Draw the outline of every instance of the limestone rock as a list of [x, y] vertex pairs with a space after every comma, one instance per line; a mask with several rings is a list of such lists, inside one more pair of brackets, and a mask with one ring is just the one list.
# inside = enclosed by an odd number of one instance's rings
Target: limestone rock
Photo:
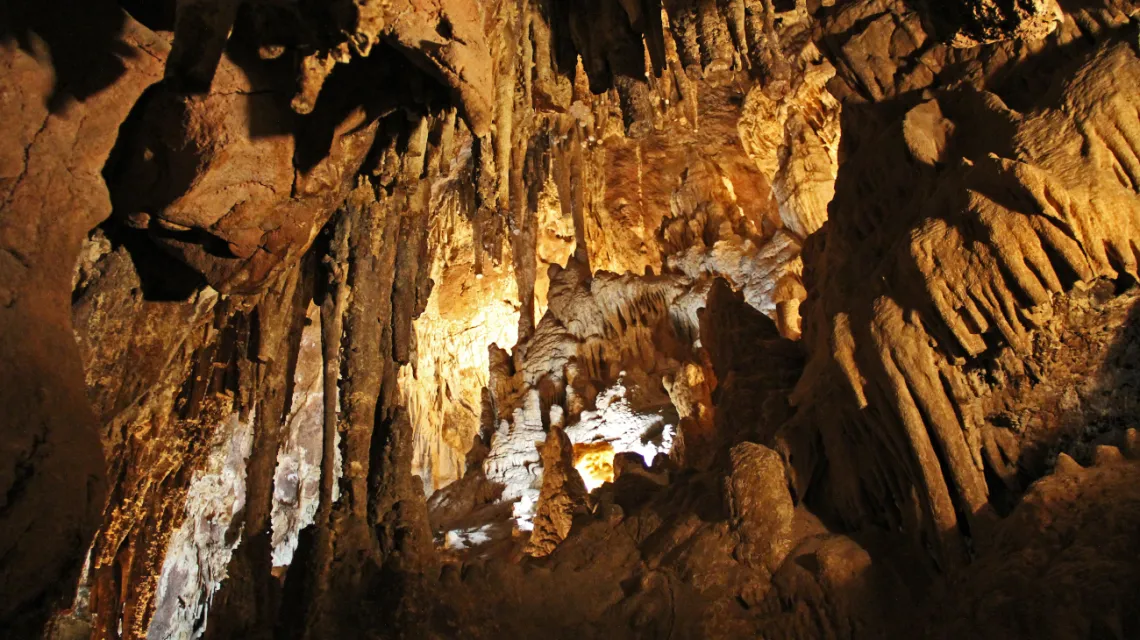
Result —
[[1139, 62], [1132, 0], [691, 0], [280, 2], [229, 0], [56, 1], [0, 7], [0, 227], [0, 636], [35, 637], [52, 611], [47, 637], [875, 638], [926, 635], [1135, 636], [1134, 479], [1140, 346], [1137, 233]]
[[[993, 638], [1035, 633], [1086, 634], [1102, 629], [1130, 629], [1133, 606], [1115, 595], [1128, 593], [1139, 579], [1134, 566], [1118, 561], [1119, 554], [1128, 552], [1128, 533], [1136, 520], [1136, 462], [1116, 459], [1085, 468], [1077, 465], [1034, 483], [1024, 500], [998, 528], [994, 546], [983, 550], [977, 562], [955, 574], [933, 599], [929, 610], [938, 627], [935, 637], [954, 637], [963, 632]], [[1000, 596], [980, 604], [977, 594], [984, 593]]]
[[[1130, 171], [1135, 126], [1121, 115], [1119, 97], [1098, 100], [1105, 87], [1140, 69], [1135, 52], [1123, 43], [1109, 43], [1081, 62], [1033, 112], [1014, 112], [993, 95], [968, 90], [939, 97], [940, 111], [929, 104], [916, 106], [899, 126], [889, 127], [875, 144], [860, 147], [863, 158], [912, 166], [901, 183], [853, 159], [850, 172], [841, 172], [821, 257], [808, 281], [809, 299], [819, 300], [806, 315], [805, 334], [817, 341], [813, 358], [821, 357], [800, 382], [792, 401], [805, 408], [826, 396], [837, 398], [833, 380], [843, 380], [843, 400], [830, 406], [849, 406], [856, 423], [876, 422], [873, 433], [895, 433], [879, 445], [881, 454], [849, 453], [842, 418], [821, 418], [839, 429], [820, 425], [830, 464], [845, 456], [850, 462], [833, 475], [837, 503], [851, 505], [846, 517], [860, 519], [852, 477], [864, 477], [878, 489], [862, 488], [864, 497], [880, 491], [906, 503], [905, 491], [888, 486], [914, 486], [920, 501], [897, 517], [930, 522], [930, 537], [941, 540], [943, 563], [964, 563], [964, 547], [949, 524], [964, 519], [973, 531], [984, 531], [991, 515], [984, 469], [1006, 469], [1018, 436], [984, 421], [985, 396], [1004, 394], [1002, 378], [970, 382], [969, 362], [993, 361], [1016, 377], [1038, 360], [1033, 344], [1052, 313], [1068, 313], [1062, 293], [1093, 286], [1097, 278], [1115, 278], [1135, 270], [1129, 242], [1137, 202]], [[870, 479], [881, 465], [870, 461], [900, 445], [914, 454], [902, 484]], [[840, 303], [842, 281], [866, 283], [860, 304]], [[910, 212], [877, 229], [866, 226], [888, 210]], [[890, 417], [870, 418], [869, 406], [890, 407]], [[1123, 157], [1113, 170], [1091, 157]], [[836, 293], [811, 292], [817, 281]], [[861, 271], [868, 263], [877, 265], [870, 279]], [[795, 474], [800, 488], [806, 478], [802, 466]], [[907, 186], [897, 195], [884, 195], [903, 183]], [[1079, 126], [1066, 113], [1082, 113]], [[989, 240], [974, 243], [980, 231]], [[1090, 144], [1087, 156], [1077, 150]]]
[[0, 49], [0, 73], [5, 81], [0, 97], [0, 362], [0, 393], [2, 441], [0, 448], [0, 494], [4, 494], [0, 532], [0, 623], [18, 635], [36, 635], [55, 599], [74, 585], [106, 495], [107, 468], [99, 438], [101, 429], [86, 398], [83, 363], [72, 332], [69, 294], [81, 246], [89, 231], [112, 213], [101, 171], [133, 102], [161, 75], [167, 44], [110, 2], [5, 7]]
[[538, 557], [549, 555], [554, 549], [569, 533], [575, 513], [584, 510], [586, 491], [582, 480], [574, 466], [573, 447], [570, 440], [560, 428], [552, 426], [542, 450], [543, 479], [534, 521], [534, 528], [527, 544], [526, 553]]
[[1003, 5], [987, 0], [970, 0], [965, 2], [951, 3], [951, 6], [943, 9], [956, 28], [949, 40], [953, 47], [966, 48], [1007, 39], [1020, 38], [1035, 40], [1043, 38], [1053, 31], [1063, 18], [1060, 6], [1053, 0], [1032, 0], [1016, 2], [1011, 5]]
[[289, 132], [294, 115], [281, 102], [272, 78], [251, 77], [228, 58], [223, 59], [209, 94], [183, 97], [168, 85], [156, 85], [135, 108], [131, 127], [119, 144], [118, 157], [109, 170], [116, 213], [129, 226], [148, 230], [152, 238], [202, 275], [214, 288], [224, 292], [252, 292], [263, 288], [271, 279], [301, 257], [347, 192], [373, 140], [375, 127], [363, 109], [337, 113], [335, 109], [324, 109], [310, 117], [310, 128], [330, 127], [330, 139], [315, 161], [307, 139]]
[[730, 474], [726, 481], [726, 497], [734, 528], [741, 538], [736, 553], [746, 564], [771, 571], [778, 567], [790, 550], [794, 505], [788, 492], [783, 460], [778, 453], [766, 447], [752, 443], [742, 443], [732, 449]]

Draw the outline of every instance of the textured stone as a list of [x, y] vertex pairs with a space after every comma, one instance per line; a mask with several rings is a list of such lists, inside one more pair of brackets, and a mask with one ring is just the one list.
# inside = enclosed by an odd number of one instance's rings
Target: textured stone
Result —
[[586, 489], [574, 465], [573, 446], [564, 432], [559, 427], [551, 427], [542, 451], [543, 480], [534, 521], [534, 527], [526, 548], [527, 553], [537, 557], [549, 555], [560, 542], [569, 535], [575, 511], [584, 511]]
[[778, 567], [790, 550], [794, 506], [788, 490], [783, 461], [778, 453], [761, 445], [750, 443], [743, 443], [734, 447], [731, 452], [729, 476], [726, 480], [726, 497], [734, 528], [742, 539], [736, 553], [746, 564], [771, 571]]
[[58, 597], [73, 586], [106, 495], [107, 470], [99, 437], [100, 428], [85, 395], [83, 363], [72, 332], [69, 294], [83, 238], [112, 211], [101, 171], [132, 104], [147, 86], [160, 78], [167, 44], [108, 2], [5, 7], [0, 40], [0, 73], [5, 79], [0, 101], [0, 356], [0, 430], [0, 494], [4, 495], [0, 528], [0, 626], [9, 626], [15, 635], [33, 635]]

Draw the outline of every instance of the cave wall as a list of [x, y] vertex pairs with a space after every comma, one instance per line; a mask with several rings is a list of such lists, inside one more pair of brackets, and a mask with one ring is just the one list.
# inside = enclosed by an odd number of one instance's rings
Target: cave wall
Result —
[[[977, 545], [993, 522], [991, 491], [1018, 493], [1044, 472], [1040, 451], [1075, 435], [1072, 416], [1039, 415], [1023, 427], [994, 419], [1010, 395], [1045, 403], [1065, 385], [1078, 384], [1085, 390], [1111, 346], [1097, 339], [1068, 357], [1087, 361], [1073, 368], [1049, 356], [1070, 333], [1088, 333], [1090, 320], [1121, 328], [1127, 321], [1131, 293], [1112, 303], [1096, 321], [1085, 315], [1088, 296], [1106, 301], [1098, 288], [1133, 276], [1130, 236], [1136, 204], [1135, 182], [1129, 176], [1134, 125], [1128, 98], [1108, 87], [1135, 69], [1136, 49], [1103, 31], [1095, 48], [1076, 21], [1064, 23], [1043, 56], [1053, 65], [1069, 65], [1048, 84], [1035, 76], [1045, 71], [1028, 63], [1020, 80], [987, 79], [975, 69], [953, 89], [881, 101], [868, 108], [867, 123], [879, 122], [878, 132], [845, 144], [850, 168], [837, 181], [826, 233], [816, 237], [805, 308], [805, 340], [815, 343], [812, 360], [792, 399], [805, 409], [799, 419], [819, 425], [815, 443], [793, 424], [787, 454], [798, 458], [795, 483], [802, 494], [811, 482], [822, 482], [836, 516], [851, 523], [869, 500], [876, 517], [922, 534], [922, 543], [938, 549], [939, 563], [950, 566], [966, 562], [965, 537]], [[831, 477], [812, 481], [816, 447], [846, 454], [825, 453]], [[1096, 420], [1091, 398], [1065, 401], [1087, 421]], [[889, 457], [893, 470], [909, 469], [906, 480], [871, 469]], [[851, 294], [863, 299], [851, 307], [840, 301]], [[857, 291], [843, 280], [853, 275], [861, 283]], [[1061, 384], [1051, 395], [1041, 384]], [[837, 410], [837, 388], [847, 398]], [[875, 424], [858, 436], [859, 424]], [[902, 116], [884, 119], [884, 109]]]
[[160, 78], [166, 43], [112, 6], [103, 4], [89, 30], [78, 36], [56, 23], [47, 7], [5, 7], [2, 188], [3, 192], [2, 241], [3, 339], [2, 401], [5, 407], [2, 476], [4, 525], [2, 534], [4, 618], [17, 626], [33, 610], [31, 625], [75, 579], [108, 490], [107, 474], [96, 415], [85, 395], [83, 364], [72, 331], [69, 293], [76, 258], [86, 233], [111, 213], [111, 200], [100, 172], [118, 136], [120, 124], [146, 87]]

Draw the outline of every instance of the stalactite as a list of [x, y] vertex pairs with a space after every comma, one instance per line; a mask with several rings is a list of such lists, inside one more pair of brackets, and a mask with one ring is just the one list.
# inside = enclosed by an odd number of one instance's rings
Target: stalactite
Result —
[[[885, 259], [876, 276], [883, 284], [853, 309], [852, 322], [871, 329], [853, 329], [854, 361], [841, 365], [864, 405], [880, 404], [891, 409], [881, 426], [871, 416], [833, 425], [840, 429], [902, 430], [903, 442], [893, 453], [914, 456], [915, 466], [883, 499], [905, 503], [915, 499], [893, 493], [914, 486], [930, 539], [939, 541], [938, 558], [947, 565], [965, 561], [956, 528], [980, 538], [988, 528], [990, 491], [983, 477], [982, 439], [970, 435], [970, 423], [962, 423], [977, 392], [965, 392], [966, 398], [949, 396], [938, 365], [963, 353], [975, 361], [998, 357], [1004, 348], [1015, 361], [1033, 357], [1033, 337], [1043, 318], [1065, 308], [1049, 308], [1063, 290], [1058, 272], [1077, 274], [1087, 288], [1096, 277], [1116, 278], [1135, 270], [1126, 242], [1133, 229], [1132, 215], [1106, 217], [1103, 203], [1114, 202], [1114, 212], [1133, 211], [1136, 193], [1112, 171], [1073, 171], [1078, 156], [1059, 153], [1042, 162], [1044, 140], [1072, 139], [1074, 147], [1109, 148], [1093, 131], [1116, 130], [1124, 141], [1135, 126], [1123, 122], [1113, 100], [1089, 109], [1087, 99], [1109, 68], [1117, 76], [1140, 69], [1122, 44], [1108, 47], [1072, 76], [1086, 88], [1059, 92], [1060, 103], [1045, 102], [1036, 112], [1012, 113], [998, 101], [966, 95], [940, 97], [940, 112], [927, 103], [916, 106], [900, 128], [883, 134], [881, 144], [892, 139], [893, 149], [920, 160], [973, 149], [956, 136], [985, 119], [957, 121], [948, 131], [941, 116], [919, 120], [920, 114], [960, 113], [961, 104], [982, 105], [1013, 125], [1011, 157], [988, 156], [962, 160], [963, 173], [913, 182], [908, 197], [921, 199], [926, 190], [941, 189], [943, 194], [924, 214], [912, 218], [913, 233], [902, 220], [870, 238], [904, 238], [901, 252]], [[853, 177], [837, 186], [837, 203], [853, 203], [856, 185], [872, 176]], [[1085, 124], [1078, 127], [1055, 118], [1056, 108], [1083, 114]], [[857, 521], [872, 511], [855, 500], [846, 516]], [[818, 341], [821, 327], [818, 307], [807, 314]], [[858, 224], [858, 214], [842, 219], [833, 211], [831, 225]], [[823, 378], [807, 378], [801, 384], [804, 393]], [[991, 240], [968, 248], [978, 232]], [[827, 272], [834, 279], [838, 263], [827, 263]], [[864, 200], [858, 208], [874, 211]], [[857, 476], [867, 477], [862, 462]], [[829, 307], [833, 318], [841, 306]]]
[[[219, 593], [213, 597], [206, 628], [217, 637], [238, 633], [256, 634], [272, 627], [277, 615], [275, 603], [279, 597], [272, 583], [258, 578], [273, 569], [272, 520], [274, 490], [278, 452], [283, 444], [281, 430], [291, 400], [290, 383], [294, 379], [304, 314], [312, 295], [307, 261], [287, 272], [263, 297], [255, 311], [257, 322], [253, 339], [257, 349], [243, 374], [254, 378], [255, 382], [248, 386], [250, 397], [242, 400], [252, 404], [249, 460], [244, 470], [244, 507], [241, 526], [243, 534], [235, 549]], [[253, 614], [240, 615], [247, 602], [253, 603]], [[249, 626], [244, 629], [237, 628], [238, 620]], [[247, 345], [242, 351], [252, 351]]]

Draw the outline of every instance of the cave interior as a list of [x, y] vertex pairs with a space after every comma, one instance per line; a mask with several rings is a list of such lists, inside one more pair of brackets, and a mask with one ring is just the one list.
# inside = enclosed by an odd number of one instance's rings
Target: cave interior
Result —
[[8, 0], [0, 4], [0, 637], [17, 639], [676, 638], [1140, 638], [1140, 11], [1135, 0]]

